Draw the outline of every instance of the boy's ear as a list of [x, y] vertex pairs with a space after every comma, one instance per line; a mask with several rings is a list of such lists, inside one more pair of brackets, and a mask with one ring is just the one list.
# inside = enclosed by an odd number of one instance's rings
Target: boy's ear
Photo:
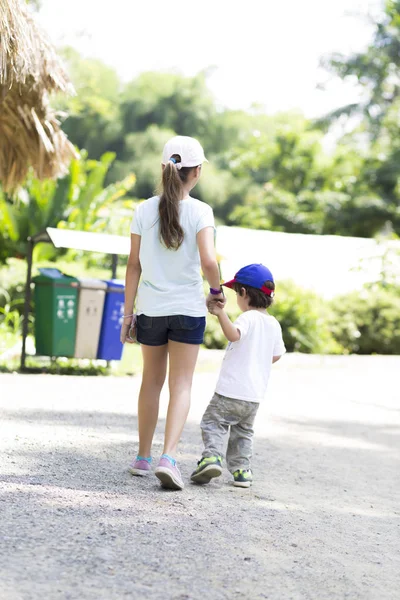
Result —
[[245, 288], [243, 286], [240, 291], [240, 295], [242, 298], [246, 298], [247, 296], [247, 292]]

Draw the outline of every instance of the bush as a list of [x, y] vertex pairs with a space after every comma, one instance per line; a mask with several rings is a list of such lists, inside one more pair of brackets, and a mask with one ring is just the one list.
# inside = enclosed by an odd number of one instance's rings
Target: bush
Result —
[[3, 308], [7, 305], [18, 306], [18, 310], [22, 311], [24, 299], [26, 274], [26, 261], [17, 259], [9, 259], [8, 263], [0, 267], [0, 308]]
[[[324, 301], [314, 294], [297, 286], [291, 282], [280, 282], [277, 286], [277, 292], [276, 301], [269, 310], [270, 314], [274, 315], [282, 325], [283, 337], [287, 351], [292, 352], [338, 354], [343, 352], [343, 348], [333, 337], [330, 331], [331, 310]], [[207, 324], [204, 342], [206, 347], [212, 349], [222, 349], [226, 347], [227, 343], [216, 317], [209, 315], [207, 319]], [[228, 292], [227, 312], [233, 321], [239, 313], [233, 294]]]
[[334, 317], [331, 324], [332, 333], [337, 341], [350, 353], [367, 354], [400, 354], [400, 288], [387, 288], [378, 285], [365, 288], [362, 292], [354, 292], [345, 296], [337, 298], [332, 304], [334, 309]]
[[269, 311], [281, 323], [285, 345], [288, 352], [318, 353], [325, 354], [339, 354], [343, 352], [343, 348], [333, 337], [330, 330], [331, 309], [322, 298], [311, 292], [302, 288], [290, 281], [278, 282], [275, 300]]

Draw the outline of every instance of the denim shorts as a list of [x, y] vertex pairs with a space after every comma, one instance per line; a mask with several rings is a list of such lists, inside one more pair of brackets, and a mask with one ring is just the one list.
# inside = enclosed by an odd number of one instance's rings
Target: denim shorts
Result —
[[142, 314], [137, 317], [137, 341], [141, 344], [152, 346], [161, 346], [167, 344], [169, 340], [177, 342], [196, 345], [203, 344], [206, 321], [206, 317], [196, 317], [180, 315], [156, 317], [150, 317]]

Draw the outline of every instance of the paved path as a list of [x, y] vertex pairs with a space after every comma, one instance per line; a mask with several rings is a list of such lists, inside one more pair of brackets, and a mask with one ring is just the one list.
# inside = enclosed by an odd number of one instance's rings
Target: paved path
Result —
[[[254, 464], [255, 484], [249, 491], [232, 488], [227, 472], [219, 481], [203, 488], [188, 484], [183, 492], [160, 491], [155, 479], [142, 480], [130, 477], [125, 470], [136, 440], [136, 397], [139, 379], [0, 375], [1, 428], [0, 433], [0, 600], [85, 599], [213, 600], [241, 598], [279, 600], [398, 600], [400, 583], [400, 404], [398, 378], [400, 358], [287, 356], [274, 369], [269, 399], [260, 410], [257, 423]], [[199, 373], [196, 377], [192, 410], [182, 441], [180, 465], [187, 480], [198, 456], [200, 445], [198, 423], [215, 383], [215, 373]], [[155, 443], [155, 453], [160, 452], [163, 424], [161, 420]], [[165, 416], [165, 397], [161, 413]]]

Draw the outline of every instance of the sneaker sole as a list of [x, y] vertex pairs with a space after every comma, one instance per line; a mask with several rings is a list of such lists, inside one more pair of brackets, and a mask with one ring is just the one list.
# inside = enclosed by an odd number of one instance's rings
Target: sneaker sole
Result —
[[242, 482], [234, 481], [232, 485], [236, 487], [247, 488], [251, 487], [252, 483], [253, 482]]
[[167, 489], [180, 490], [184, 490], [184, 484], [175, 478], [172, 472], [168, 468], [162, 467], [158, 467], [155, 471], [155, 475], [160, 481], [163, 487]]
[[148, 471], [146, 470], [136, 469], [130, 466], [129, 471], [132, 475], [139, 476], [147, 476], [151, 474], [151, 472], [149, 469]]
[[222, 473], [222, 467], [213, 464], [207, 466], [200, 472], [191, 476], [191, 481], [192, 481], [198, 484], [205, 484], [210, 483], [211, 479], [219, 477]]

